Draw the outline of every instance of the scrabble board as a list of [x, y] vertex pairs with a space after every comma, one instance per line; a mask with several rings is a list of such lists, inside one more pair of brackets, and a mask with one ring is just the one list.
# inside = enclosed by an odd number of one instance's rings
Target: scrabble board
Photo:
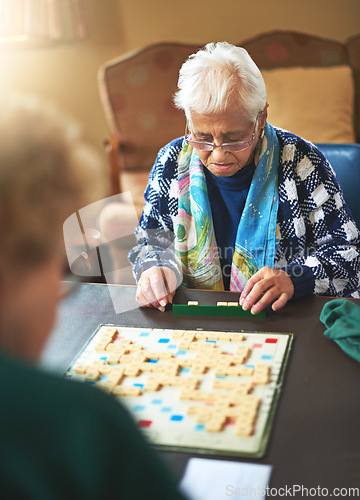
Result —
[[111, 325], [100, 325], [64, 375], [91, 384], [115, 395], [129, 409], [137, 425], [151, 442], [161, 448], [225, 455], [260, 457], [264, 455], [292, 340], [292, 334], [231, 332], [142, 328]]

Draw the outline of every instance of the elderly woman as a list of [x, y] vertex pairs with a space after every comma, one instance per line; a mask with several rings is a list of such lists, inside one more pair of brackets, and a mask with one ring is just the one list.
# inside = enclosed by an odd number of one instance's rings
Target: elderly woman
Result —
[[129, 255], [138, 284], [137, 301], [142, 306], [154, 306], [161, 310], [172, 300], [176, 287], [183, 283], [186, 287], [240, 291], [239, 305], [255, 314], [271, 304], [274, 311], [280, 309], [290, 300], [309, 295], [358, 296], [360, 269], [359, 234], [332, 169], [326, 159], [314, 145], [291, 133], [271, 126], [267, 121], [266, 87], [260, 71], [245, 50], [223, 42], [209, 44], [188, 59], [181, 67], [175, 104], [185, 112], [187, 123], [186, 136], [171, 142], [160, 151], [150, 175], [145, 195], [145, 205], [136, 233], [138, 244]]
[[89, 147], [66, 121], [48, 109], [44, 110], [36, 101], [17, 98], [2, 104], [0, 119], [0, 225], [1, 235], [0, 258], [0, 402], [0, 470], [1, 498], [52, 499], [89, 499], [112, 498], [130, 499], [151, 497], [160, 499], [181, 498], [169, 473], [147, 444], [124, 408], [108, 395], [92, 387], [42, 372], [34, 366], [54, 322], [56, 309], [61, 290], [59, 280], [62, 274], [63, 254], [62, 226], [67, 216], [91, 200], [85, 186], [99, 184], [98, 161]]

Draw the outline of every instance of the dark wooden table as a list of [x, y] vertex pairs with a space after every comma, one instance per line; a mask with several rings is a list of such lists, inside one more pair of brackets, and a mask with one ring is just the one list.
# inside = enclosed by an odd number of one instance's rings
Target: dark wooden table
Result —
[[[270, 312], [266, 318], [250, 318], [174, 316], [170, 307], [164, 313], [151, 309], [137, 307], [135, 301], [135, 287], [94, 284], [83, 284], [60, 305], [57, 324], [50, 338], [42, 358], [42, 365], [55, 372], [64, 373], [74, 358], [100, 323], [110, 323], [129, 326], [195, 329], [261, 331], [294, 333], [294, 340], [279, 403], [276, 413], [266, 455], [261, 459], [254, 460], [230, 457], [231, 460], [271, 464], [273, 468], [271, 487], [277, 488], [293, 485], [301, 485], [307, 488], [327, 488], [360, 487], [360, 365], [346, 354], [332, 341], [323, 335], [324, 327], [319, 318], [323, 305], [332, 298], [320, 297], [310, 297], [288, 305], [276, 313]], [[231, 292], [220, 292], [185, 290], [179, 289], [175, 298], [179, 301], [200, 299], [201, 303], [216, 304], [217, 300], [236, 300], [238, 295]], [[160, 452], [180, 479], [189, 458], [197, 455], [177, 452]]]

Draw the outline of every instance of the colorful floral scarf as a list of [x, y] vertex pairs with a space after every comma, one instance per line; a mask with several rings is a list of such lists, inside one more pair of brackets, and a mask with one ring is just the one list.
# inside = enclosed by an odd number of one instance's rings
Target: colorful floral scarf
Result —
[[[255, 170], [237, 232], [231, 270], [230, 290], [241, 291], [249, 278], [259, 269], [264, 266], [273, 267], [277, 247], [276, 226], [279, 201], [278, 186], [279, 143], [273, 127], [266, 123], [264, 136], [261, 142], [261, 148], [255, 155]], [[185, 143], [179, 158], [179, 201], [175, 243], [176, 254], [183, 264], [183, 284], [190, 288], [224, 290], [221, 267], [215, 235], [203, 166], [194, 148]]]

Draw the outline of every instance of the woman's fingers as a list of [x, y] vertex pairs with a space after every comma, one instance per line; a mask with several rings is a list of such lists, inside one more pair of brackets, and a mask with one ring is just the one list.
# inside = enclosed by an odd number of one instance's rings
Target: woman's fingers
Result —
[[240, 296], [239, 302], [244, 310], [250, 310], [254, 314], [261, 312], [267, 306], [272, 304], [272, 310], [277, 310], [285, 306], [286, 302], [294, 295], [294, 287], [291, 278], [285, 271], [274, 269], [267, 267], [263, 267], [248, 280]]
[[164, 266], [161, 267], [155, 266], [143, 272], [138, 283], [136, 298], [138, 304], [143, 307], [149, 307], [151, 306], [157, 308], [162, 311], [164, 311], [166, 306], [169, 302], [171, 303], [176, 290], [176, 285], [177, 283], [176, 276], [173, 270]]

